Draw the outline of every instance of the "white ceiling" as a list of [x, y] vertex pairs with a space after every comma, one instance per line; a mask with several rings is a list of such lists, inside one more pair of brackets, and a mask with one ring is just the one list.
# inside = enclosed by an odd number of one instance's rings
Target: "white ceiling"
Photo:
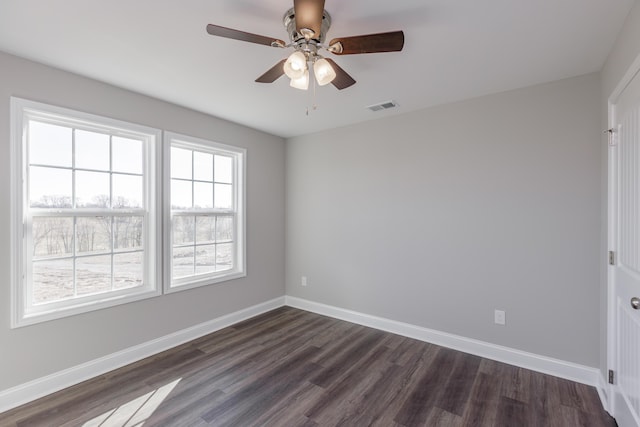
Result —
[[[299, 135], [478, 96], [589, 73], [600, 70], [629, 11], [635, 0], [371, 0], [326, 0], [325, 7], [334, 20], [326, 39], [404, 29], [406, 43], [403, 52], [331, 57], [358, 81], [356, 85], [340, 92], [330, 85], [317, 89], [314, 101], [312, 90], [305, 92], [290, 88], [285, 76], [271, 84], [255, 84], [254, 80], [290, 52], [280, 49], [210, 36], [204, 29], [210, 23], [289, 41], [281, 17], [293, 2], [289, 0], [4, 0], [0, 2], [0, 50], [110, 83], [284, 137]], [[374, 113], [364, 107], [387, 100], [396, 100], [400, 108]], [[306, 112], [315, 102], [317, 109]]]

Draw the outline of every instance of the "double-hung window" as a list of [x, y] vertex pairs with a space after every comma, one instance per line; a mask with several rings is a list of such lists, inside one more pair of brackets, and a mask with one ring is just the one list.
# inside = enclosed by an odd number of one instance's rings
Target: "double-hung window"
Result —
[[194, 287], [245, 276], [244, 223], [244, 174], [245, 150], [221, 144], [165, 131], [165, 210], [171, 213], [166, 215], [165, 238], [165, 288], [167, 292]]
[[12, 325], [19, 326], [144, 298], [160, 293], [156, 247], [161, 236], [158, 218], [159, 206], [156, 195], [156, 167], [159, 162], [160, 131], [141, 126], [23, 100], [12, 97], [12, 252], [12, 302], [13, 306]]
[[246, 150], [239, 148], [167, 132], [156, 129], [11, 97], [11, 262], [12, 328], [31, 324], [172, 292], [215, 283], [245, 276], [245, 174]]

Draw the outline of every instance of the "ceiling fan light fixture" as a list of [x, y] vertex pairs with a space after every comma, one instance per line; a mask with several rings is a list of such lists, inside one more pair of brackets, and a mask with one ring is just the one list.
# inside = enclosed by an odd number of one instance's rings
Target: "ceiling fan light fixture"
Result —
[[304, 53], [300, 51], [296, 51], [289, 56], [284, 65], [284, 71], [287, 76], [292, 80], [301, 78], [307, 71], [307, 61], [306, 57]]
[[[293, 7], [288, 9], [282, 19], [290, 39], [291, 43], [286, 43], [282, 40], [212, 24], [208, 24], [206, 28], [208, 34], [229, 39], [280, 48], [293, 48], [294, 52], [287, 59], [283, 59], [254, 81], [261, 83], [272, 83], [284, 74], [290, 78], [292, 87], [307, 90], [311, 77], [320, 87], [331, 83], [338, 91], [353, 86], [357, 82], [333, 60], [324, 58], [318, 54], [319, 49], [324, 49], [335, 55], [348, 55], [402, 51], [404, 44], [404, 31], [396, 31], [335, 38], [326, 45], [325, 40], [332, 21], [330, 14], [324, 8], [325, 0], [293, 0]], [[313, 67], [313, 76], [310, 75]]]
[[336, 72], [328, 61], [324, 58], [320, 58], [314, 62], [314, 73], [317, 83], [321, 86], [327, 85], [333, 81], [336, 77]]
[[302, 90], [307, 90], [309, 86], [309, 73], [308, 69], [305, 69], [304, 72], [301, 77], [297, 78], [292, 78], [290, 84], [291, 87]]

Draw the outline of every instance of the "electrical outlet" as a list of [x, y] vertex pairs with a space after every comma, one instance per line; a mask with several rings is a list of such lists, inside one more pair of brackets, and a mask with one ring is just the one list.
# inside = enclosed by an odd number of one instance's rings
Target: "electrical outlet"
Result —
[[494, 320], [495, 324], [501, 325], [505, 325], [506, 323], [506, 315], [505, 311], [501, 310], [495, 310], [494, 313]]
[[301, 286], [305, 286], [306, 288], [307, 284], [307, 278], [306, 276], [302, 276], [301, 279]]

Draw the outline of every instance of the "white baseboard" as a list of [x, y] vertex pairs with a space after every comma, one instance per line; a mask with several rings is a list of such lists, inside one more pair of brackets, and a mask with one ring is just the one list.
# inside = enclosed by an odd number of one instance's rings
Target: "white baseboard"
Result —
[[601, 398], [606, 397], [606, 392], [602, 388], [603, 377], [598, 369], [553, 358], [498, 345], [426, 328], [370, 315], [302, 299], [296, 297], [286, 296], [285, 301], [286, 305], [343, 320], [423, 341], [528, 369], [596, 387]]
[[136, 346], [61, 371], [0, 392], [0, 413], [102, 374], [161, 352], [255, 316], [282, 306], [285, 302], [285, 297], [279, 297], [229, 314]]
[[598, 369], [464, 337], [409, 324], [289, 296], [283, 296], [218, 318], [124, 350], [29, 382], [0, 392], [0, 413], [89, 379], [216, 331], [252, 317], [285, 305], [412, 338], [532, 370], [593, 386], [597, 389], [604, 408], [608, 410], [607, 388], [605, 379]]

